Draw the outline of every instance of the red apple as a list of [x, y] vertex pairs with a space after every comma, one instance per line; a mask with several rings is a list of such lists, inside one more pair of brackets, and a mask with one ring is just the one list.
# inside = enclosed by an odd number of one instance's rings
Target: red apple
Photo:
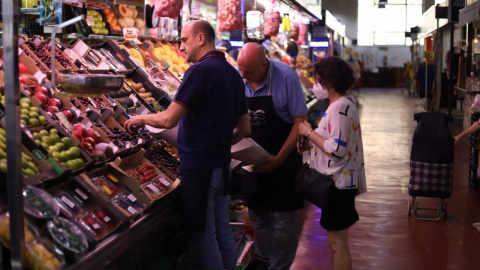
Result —
[[86, 129], [84, 125], [82, 124], [74, 124], [73, 126], [74, 130], [79, 132], [83, 135], [81, 136], [84, 137], [86, 136]]
[[86, 142], [82, 142], [80, 145], [83, 149], [90, 153], [92, 153], [94, 150], [94, 148], [90, 143]]
[[38, 92], [37, 93], [36, 91], [35, 96], [42, 104], [46, 105], [48, 102], [48, 98], [45, 94]]
[[81, 132], [79, 131], [73, 130], [72, 133], [72, 137], [73, 135], [76, 139], [77, 138], [81, 143], [83, 139], [83, 136]]
[[26, 66], [22, 63], [19, 63], [19, 72], [22, 73], [30, 74], [30, 72]]
[[92, 128], [88, 128], [86, 131], [87, 136], [92, 138], [93, 139], [95, 143], [99, 143], [100, 141], [100, 135], [97, 131]]
[[48, 104], [54, 106], [58, 107], [59, 108], [63, 107], [62, 101], [59, 98], [55, 97], [51, 97], [49, 100]]
[[76, 115], [71, 109], [63, 109], [62, 112], [70, 122], [74, 120]]
[[50, 94], [50, 92], [47, 87], [39, 85], [37, 85], [36, 87], [35, 85], [34, 92], [37, 93], [41, 93], [48, 97]]
[[91, 137], [84, 137], [82, 142], [91, 144], [91, 145], [94, 149], [96, 144], [95, 141], [92, 137]]
[[54, 114], [58, 112], [59, 112], [59, 110], [57, 106], [48, 106], [47, 109], [48, 111]]

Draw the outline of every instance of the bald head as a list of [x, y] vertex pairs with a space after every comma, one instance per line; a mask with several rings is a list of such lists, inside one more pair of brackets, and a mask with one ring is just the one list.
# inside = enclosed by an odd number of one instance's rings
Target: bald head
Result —
[[197, 35], [201, 32], [205, 37], [206, 42], [209, 43], [214, 44], [215, 40], [215, 32], [212, 26], [208, 21], [202, 20], [198, 20], [190, 23], [187, 25], [192, 28], [192, 33], [193, 35]]
[[253, 42], [248, 42], [250, 43], [246, 43], [240, 51], [239, 54], [237, 61], [238, 62], [246, 61], [253, 64], [258, 65], [265, 61], [266, 57], [264, 49], [261, 45], [258, 44]]
[[237, 60], [238, 68], [242, 75], [242, 77], [250, 83], [261, 83], [264, 79], [267, 72], [268, 63], [264, 49], [260, 44], [250, 42], [252, 43], [246, 43], [239, 53]]
[[213, 27], [206, 21], [200, 20], [191, 22], [185, 25], [181, 33], [181, 42], [180, 49], [185, 55], [188, 62], [196, 62], [204, 55], [210, 51], [216, 50], [214, 45], [215, 37], [215, 33]]

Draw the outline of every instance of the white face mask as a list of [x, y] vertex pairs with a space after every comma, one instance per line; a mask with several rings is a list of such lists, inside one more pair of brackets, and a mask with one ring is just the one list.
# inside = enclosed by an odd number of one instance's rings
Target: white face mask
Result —
[[318, 98], [316, 99], [324, 99], [328, 98], [328, 92], [320, 83], [316, 82], [313, 86], [312, 90], [313, 94]]

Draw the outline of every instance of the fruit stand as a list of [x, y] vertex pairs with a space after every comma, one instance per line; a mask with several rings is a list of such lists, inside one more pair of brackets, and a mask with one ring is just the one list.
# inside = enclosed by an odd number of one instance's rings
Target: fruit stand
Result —
[[[145, 38], [138, 42], [118, 42], [107, 40], [92, 45], [78, 39], [74, 44], [64, 43], [55, 38], [18, 36], [13, 12], [3, 18], [5, 47], [0, 52], [1, 63], [14, 63], [1, 67], [0, 127], [0, 239], [2, 246], [10, 248], [10, 265], [14, 269], [25, 267], [32, 269], [101, 269], [152, 230], [169, 222], [178, 209], [179, 160], [171, 146], [145, 129], [132, 134], [125, 131], [122, 124], [132, 115], [154, 113], [168, 106], [188, 65], [175, 46], [168, 42]], [[92, 35], [99, 35], [115, 28], [114, 17], [102, 7], [89, 9], [86, 14], [93, 19]], [[124, 16], [116, 21], [132, 16], [135, 25], [135, 10], [119, 8]], [[18, 10], [17, 4], [3, 1], [3, 10]], [[122, 79], [116, 86], [97, 85]], [[108, 19], [109, 26], [99, 21], [100, 17]], [[89, 83], [88, 89], [81, 85]]]

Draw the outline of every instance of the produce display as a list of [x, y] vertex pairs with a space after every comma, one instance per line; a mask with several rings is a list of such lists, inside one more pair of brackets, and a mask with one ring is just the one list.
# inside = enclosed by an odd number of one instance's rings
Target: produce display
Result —
[[117, 20], [118, 24], [121, 28], [129, 27], [133, 27], [137, 28], [140, 32], [140, 33], [144, 33], [145, 31], [145, 23], [142, 17], [138, 17], [139, 13], [136, 7], [122, 4], [118, 5], [118, 11], [121, 17]]
[[241, 9], [241, 0], [218, 0], [218, 8], [217, 15], [219, 26], [219, 32], [230, 31], [243, 28], [243, 23]]
[[[165, 169], [162, 168], [164, 167], [167, 169], [172, 173], [178, 178], [180, 178], [180, 171], [178, 167], [173, 160], [164, 154], [164, 153], [156, 151], [158, 152], [153, 152], [151, 156], [150, 157], [150, 162], [156, 166], [158, 168], [164, 173], [166, 173]], [[163, 166], [158, 166], [161, 164]]]
[[189, 66], [182, 54], [177, 47], [169, 44], [163, 44], [153, 49], [156, 57], [168, 63], [169, 67], [169, 70], [177, 76], [180, 74], [184, 74], [189, 67]]
[[151, 0], [153, 6], [154, 4], [154, 15], [157, 17], [169, 17], [175, 19], [179, 16], [183, 6], [183, 0]]
[[278, 34], [280, 25], [282, 21], [282, 19], [279, 12], [272, 9], [270, 9], [265, 11], [264, 16], [264, 35], [267, 36], [277, 36]]
[[[167, 71], [150, 67], [139, 67], [147, 72], [136, 77], [131, 75], [132, 65], [126, 53], [111, 46], [98, 46], [88, 50], [86, 54], [75, 53], [72, 47], [66, 48], [58, 46], [56, 56], [62, 73], [89, 72], [101, 73], [113, 68], [131, 78], [126, 80], [132, 86], [103, 96], [90, 96], [68, 97], [53, 94], [49, 77], [49, 46], [39, 38], [33, 40], [24, 38], [24, 50], [19, 67], [21, 75], [21, 87], [20, 110], [22, 129], [22, 169], [25, 185], [22, 193], [27, 220], [25, 229], [26, 249], [25, 253], [27, 265], [30, 269], [61, 269], [78, 258], [65, 260], [53, 251], [61, 249], [67, 254], [87, 252], [89, 244], [85, 237], [97, 245], [115, 232], [128, 229], [140, 212], [148, 214], [154, 201], [173, 190], [176, 186], [172, 179], [179, 176], [178, 163], [166, 150], [161, 156], [165, 159], [150, 157], [153, 163], [140, 166], [127, 173], [106, 173], [93, 178], [88, 182], [80, 176], [92, 170], [113, 166], [116, 157], [126, 157], [139, 151], [149, 150], [153, 142], [151, 134], [143, 128], [131, 134], [123, 129], [123, 122], [131, 115], [149, 113], [159, 106], [148, 107], [147, 103], [158, 105], [152, 83], [160, 85], [159, 89], [177, 90], [180, 81], [173, 76], [182, 76], [189, 67], [176, 46], [165, 42], [155, 49], [165, 62], [171, 64]], [[91, 10], [87, 13], [93, 20], [92, 29], [99, 34], [114, 27], [115, 14], [106, 10]], [[7, 173], [5, 131], [0, 127], [0, 172]], [[0, 215], [0, 240], [6, 244], [9, 240], [8, 216], [5, 222]], [[85, 191], [80, 193], [66, 185], [73, 178]], [[88, 66], [83, 66], [81, 72], [71, 67], [71, 63], [80, 59], [82, 63], [90, 62]], [[126, 7], [129, 11], [117, 20], [138, 16], [134, 8]], [[128, 49], [127, 52], [140, 61], [145, 52]], [[5, 103], [5, 98], [0, 95], [0, 101]], [[56, 250], [50, 243], [55, 243]]]
[[95, 34], [104, 35], [108, 35], [109, 32], [106, 26], [106, 24], [103, 20], [103, 16], [102, 15], [99, 11], [95, 10], [87, 10], [87, 23], [91, 28], [92, 32]]
[[28, 244], [26, 249], [25, 256], [26, 262], [28, 267], [33, 270], [54, 270], [59, 269], [64, 263], [64, 259], [54, 252], [53, 249], [47, 247], [44, 241], [38, 239]]
[[24, 209], [26, 213], [36, 218], [44, 219], [56, 217], [59, 213], [60, 210], [58, 206], [50, 195], [41, 189], [29, 186], [28, 186], [23, 189], [24, 205]]
[[127, 175], [134, 178], [143, 184], [144, 183], [152, 180], [156, 177], [158, 176], [158, 175], [154, 169], [154, 166], [150, 164], [140, 164], [142, 165], [138, 165], [136, 168], [126, 171]]
[[48, 152], [51, 157], [58, 162], [66, 167], [70, 169], [77, 170], [85, 166], [85, 161], [81, 155], [81, 151], [77, 146], [73, 146], [70, 138], [66, 137], [60, 137], [57, 129], [51, 128], [49, 131], [44, 129], [37, 132], [33, 133], [33, 137], [38, 145], [42, 145]]
[[51, 236], [57, 244], [71, 252], [77, 253], [81, 253], [87, 250], [88, 246], [87, 240], [85, 236], [81, 230], [76, 225], [64, 218], [59, 217], [51, 220], [47, 222], [47, 228]]
[[[33, 162], [32, 158], [30, 157], [22, 151], [21, 155], [22, 155], [21, 159], [22, 163], [22, 174], [23, 178], [25, 178], [36, 175], [39, 173], [39, 169], [37, 167]], [[0, 171], [4, 173], [7, 173], [7, 169], [6, 138], [6, 134], [4, 129], [0, 127]]]
[[[10, 221], [9, 214], [8, 212], [3, 214], [0, 217], [0, 239], [2, 243], [6, 246], [10, 246]], [[31, 241], [35, 238], [35, 234], [30, 229], [28, 224], [26, 220], [24, 223], [24, 238], [26, 243], [30, 242]]]
[[113, 11], [109, 9], [105, 9], [104, 8], [103, 13], [105, 16], [107, 23], [109, 23], [111, 32], [112, 31], [120, 31], [122, 30], [115, 15], [114, 11]]

